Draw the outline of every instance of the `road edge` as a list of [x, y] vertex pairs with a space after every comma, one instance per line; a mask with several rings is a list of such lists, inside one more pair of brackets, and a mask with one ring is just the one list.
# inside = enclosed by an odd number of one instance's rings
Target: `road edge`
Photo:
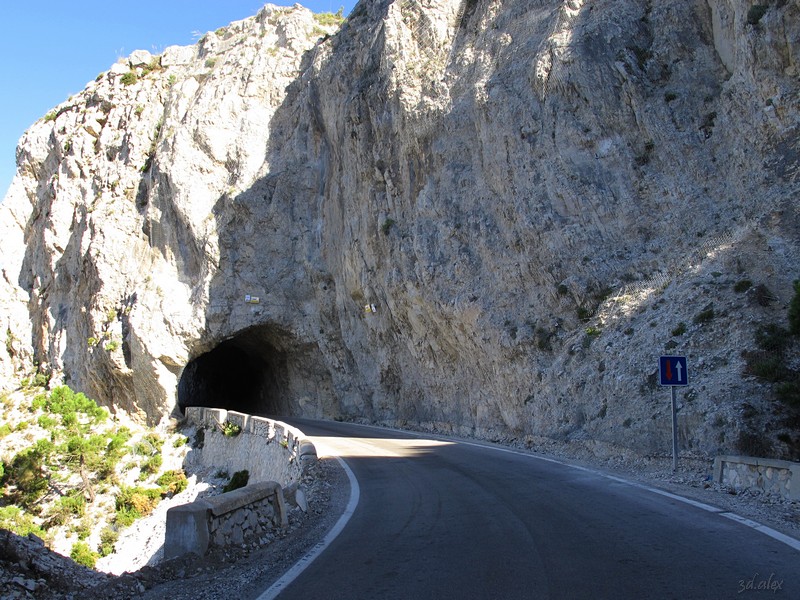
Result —
[[361, 427], [376, 429], [382, 431], [393, 431], [419, 438], [432, 438], [472, 446], [544, 461], [585, 472], [669, 498], [674, 500], [737, 522], [788, 546], [800, 553], [800, 540], [773, 528], [728, 510], [721, 508], [646, 484], [605, 472], [599, 469], [575, 464], [556, 458], [485, 442], [474, 441], [440, 434], [412, 431], [382, 426], [352, 423]]
[[338, 536], [347, 524], [355, 511], [360, 499], [360, 487], [354, 474], [343, 458], [330, 454], [336, 459], [347, 475], [350, 487], [350, 496], [344, 511], [335, 524], [327, 533], [323, 539], [316, 544], [266, 590], [255, 600], [273, 600], [291, 584]]

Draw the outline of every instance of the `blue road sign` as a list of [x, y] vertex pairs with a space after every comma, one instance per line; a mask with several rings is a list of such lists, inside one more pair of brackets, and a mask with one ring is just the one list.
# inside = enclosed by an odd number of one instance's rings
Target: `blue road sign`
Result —
[[661, 386], [684, 386], [688, 385], [688, 375], [687, 358], [683, 356], [661, 356], [659, 359], [659, 368], [660, 380], [659, 382]]

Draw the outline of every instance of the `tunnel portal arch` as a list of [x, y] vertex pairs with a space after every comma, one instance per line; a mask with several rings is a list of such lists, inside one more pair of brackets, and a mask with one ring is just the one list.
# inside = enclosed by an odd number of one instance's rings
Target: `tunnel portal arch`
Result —
[[309, 393], [330, 391], [330, 377], [323, 365], [317, 344], [299, 344], [293, 336], [274, 326], [262, 325], [243, 330], [189, 361], [180, 376], [177, 392], [177, 405], [182, 414], [187, 406], [200, 406], [220, 408], [253, 414], [280, 416], [320, 416], [320, 409], [309, 411], [317, 414], [308, 414], [297, 407], [322, 403], [322, 397], [310, 398]]

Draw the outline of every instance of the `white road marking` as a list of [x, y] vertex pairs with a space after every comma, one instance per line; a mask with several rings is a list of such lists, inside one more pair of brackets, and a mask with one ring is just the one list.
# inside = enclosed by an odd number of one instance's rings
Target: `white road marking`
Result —
[[[430, 438], [519, 456], [551, 463], [588, 473], [653, 493], [732, 520], [770, 537], [800, 552], [800, 540], [791, 537], [769, 527], [731, 512], [663, 490], [587, 467], [571, 464], [562, 460], [489, 444], [469, 441], [436, 434], [426, 434], [392, 428], [361, 425], [359, 427], [370, 428], [384, 432], [391, 431], [419, 438]], [[355, 475], [343, 459], [336, 455], [334, 450], [330, 449], [327, 453], [337, 459], [344, 469], [350, 482], [351, 492], [347, 507], [335, 525], [328, 533], [322, 541], [317, 544], [256, 600], [273, 600], [311, 564], [332, 542], [343, 530], [356, 508], [360, 497], [360, 489]]]
[[273, 600], [301, 574], [333, 541], [342, 531], [352, 516], [358, 504], [360, 497], [360, 487], [354, 474], [344, 460], [332, 454], [341, 465], [348, 477], [350, 486], [350, 495], [348, 503], [343, 513], [334, 526], [323, 539], [313, 547], [290, 569], [257, 598], [257, 600]]
[[559, 459], [541, 456], [527, 452], [493, 445], [486, 443], [473, 442], [436, 434], [426, 434], [389, 428], [361, 425], [361, 427], [368, 427], [383, 431], [392, 431], [421, 438], [428, 437], [470, 446], [487, 449], [548, 462], [585, 472], [663, 496], [708, 512], [714, 513], [737, 522], [787, 545], [800, 552], [800, 540], [785, 534], [765, 525], [717, 507], [637, 482], [632, 481], [594, 469], [569, 463]]

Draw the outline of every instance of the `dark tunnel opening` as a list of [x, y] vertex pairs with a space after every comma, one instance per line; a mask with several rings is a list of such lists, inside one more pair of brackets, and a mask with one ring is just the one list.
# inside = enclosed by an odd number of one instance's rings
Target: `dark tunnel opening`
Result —
[[251, 330], [243, 332], [190, 361], [185, 367], [178, 383], [177, 398], [181, 414], [189, 406], [198, 406], [220, 408], [253, 414], [283, 415], [288, 409], [285, 396], [287, 389], [285, 356], [264, 338], [264, 331]]

